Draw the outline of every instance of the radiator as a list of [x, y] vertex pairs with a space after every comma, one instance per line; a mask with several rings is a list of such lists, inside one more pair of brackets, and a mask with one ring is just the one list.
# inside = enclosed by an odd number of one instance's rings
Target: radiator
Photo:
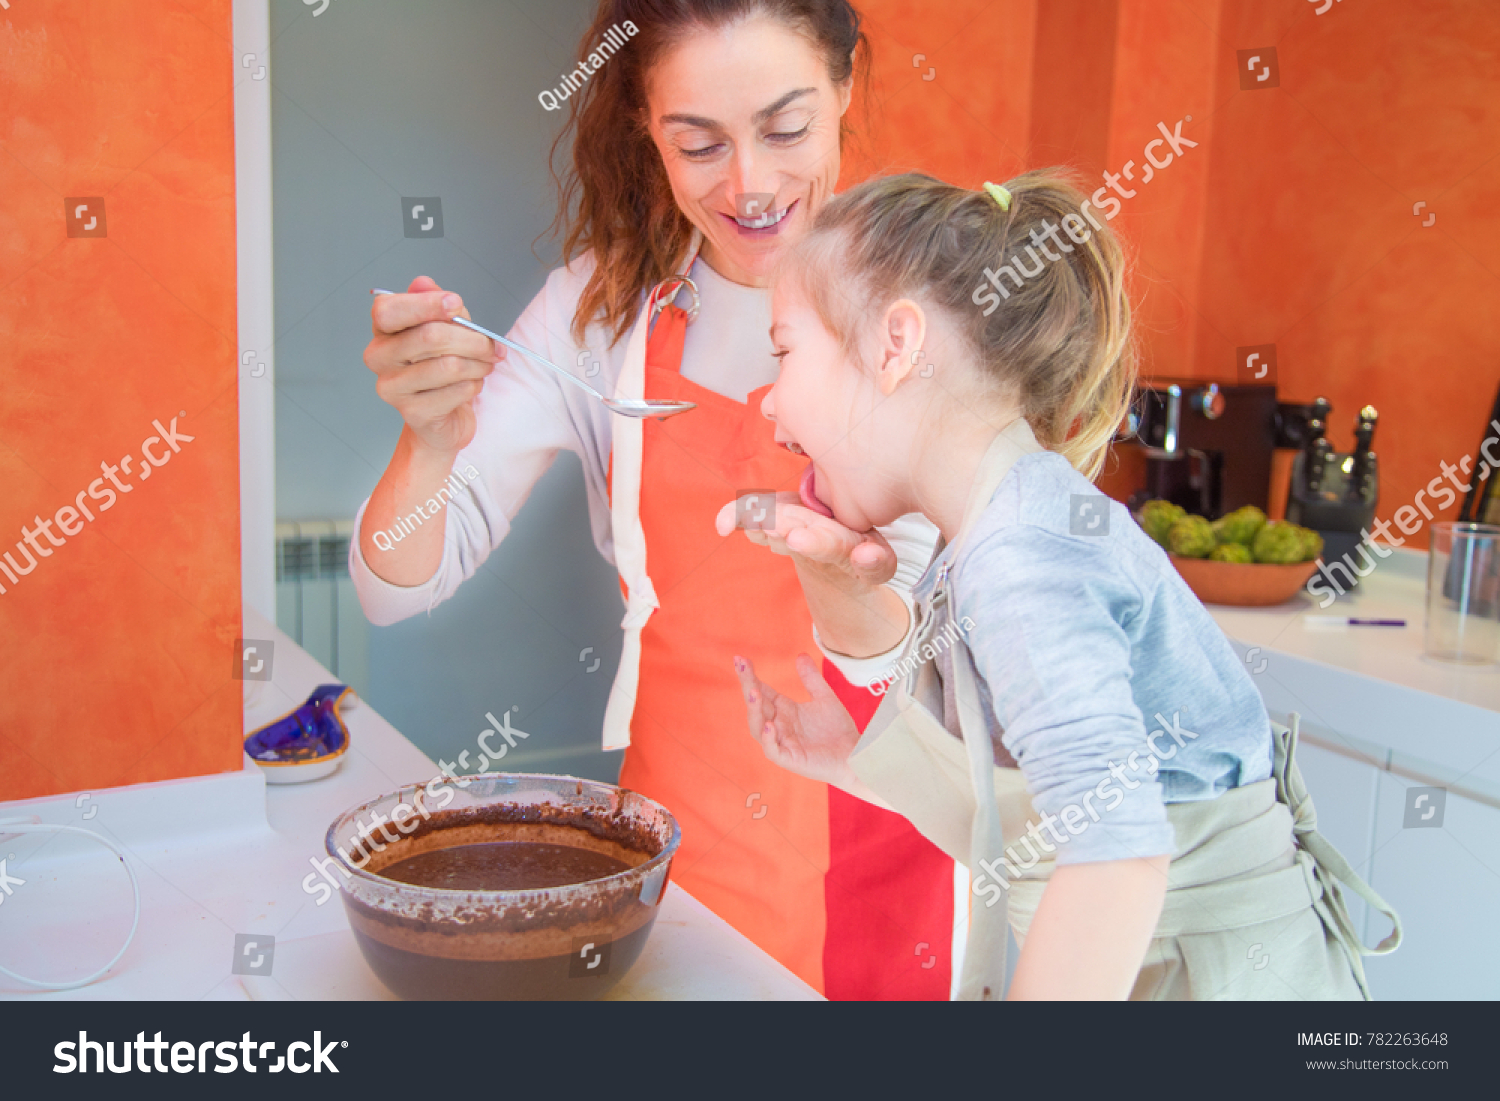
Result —
[[368, 678], [369, 625], [360, 606], [348, 572], [349, 545], [354, 526], [352, 520], [279, 521], [276, 526], [276, 625], [333, 673], [337, 679], [364, 696]]

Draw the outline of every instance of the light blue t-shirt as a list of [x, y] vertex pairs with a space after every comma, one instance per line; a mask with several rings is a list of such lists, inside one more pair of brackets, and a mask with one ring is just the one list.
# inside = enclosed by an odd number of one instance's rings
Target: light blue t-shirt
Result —
[[[971, 531], [948, 581], [949, 617], [965, 639], [999, 758], [1015, 759], [1059, 864], [1155, 856], [1176, 852], [1163, 804], [1210, 799], [1232, 788], [1270, 778], [1273, 746], [1269, 715], [1243, 663], [1159, 546], [1142, 531], [1125, 507], [1108, 499], [1056, 452], [1024, 455], [1009, 471]], [[912, 591], [920, 602], [928, 601], [938, 569], [953, 553], [946, 547]], [[1096, 502], [1073, 521], [1075, 496]]]

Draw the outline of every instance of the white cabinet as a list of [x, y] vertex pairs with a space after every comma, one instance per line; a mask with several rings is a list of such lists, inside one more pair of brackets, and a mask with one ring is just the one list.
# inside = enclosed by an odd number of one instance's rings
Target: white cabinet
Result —
[[[1406, 825], [1409, 790], [1421, 785], [1384, 771], [1379, 776], [1375, 821], [1372, 886], [1400, 914], [1405, 932], [1405, 943], [1390, 956], [1365, 958], [1373, 995], [1381, 1000], [1416, 999], [1457, 1000], [1500, 998], [1500, 823], [1500, 809], [1449, 793], [1441, 810], [1441, 825]], [[1384, 920], [1375, 915], [1366, 932], [1377, 938], [1385, 934]], [[1418, 824], [1433, 807], [1430, 798], [1411, 815]]]
[[[1408, 804], [1423, 784], [1378, 768], [1369, 761], [1330, 751], [1303, 739], [1298, 748], [1298, 762], [1317, 810], [1319, 831], [1339, 849], [1358, 873], [1400, 914], [1405, 931], [1405, 942], [1390, 956], [1364, 958], [1372, 993], [1377, 1000], [1451, 1000], [1500, 998], [1500, 936], [1496, 935], [1500, 910], [1500, 809], [1449, 792], [1439, 812], [1430, 798], [1413, 812], [1414, 825], [1406, 826]], [[1366, 945], [1374, 946], [1391, 931], [1386, 919], [1346, 892], [1348, 910]]]

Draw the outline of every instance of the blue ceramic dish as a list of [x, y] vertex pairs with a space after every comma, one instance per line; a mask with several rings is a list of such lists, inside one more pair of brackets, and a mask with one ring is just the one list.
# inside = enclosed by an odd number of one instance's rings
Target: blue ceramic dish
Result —
[[351, 737], [339, 708], [351, 705], [356, 698], [352, 689], [339, 683], [317, 686], [302, 705], [282, 717], [255, 730], [244, 739], [244, 751], [264, 772], [267, 783], [296, 783], [317, 779], [332, 773], [349, 747]]

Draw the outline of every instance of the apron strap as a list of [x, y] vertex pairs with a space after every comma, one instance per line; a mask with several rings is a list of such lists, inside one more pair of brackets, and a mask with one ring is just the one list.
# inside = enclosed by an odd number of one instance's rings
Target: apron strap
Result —
[[[1005, 841], [995, 793], [993, 744], [984, 717], [983, 707], [963, 643], [958, 641], [951, 652], [956, 701], [973, 785], [976, 811], [971, 828], [969, 869], [972, 877], [987, 873], [998, 881], [1001, 903], [994, 906], [994, 896], [976, 913], [976, 899], [971, 892], [968, 943], [964, 953], [958, 995], [964, 1000], [998, 1000], [1003, 997], [1006, 983], [1009, 927], [1009, 883], [1002, 877], [986, 870], [983, 863], [998, 870], [1005, 855]], [[933, 603], [947, 603], [946, 592]]]
[[[601, 743], [604, 751], [623, 749], [630, 744], [630, 731], [638, 688], [642, 630], [659, 603], [647, 571], [645, 537], [639, 514], [641, 469], [643, 458], [643, 420], [612, 416], [610, 471], [611, 534], [616, 568], [625, 587], [626, 599], [621, 656], [606, 706]], [[624, 363], [616, 383], [614, 398], [644, 398], [648, 337], [658, 298], [657, 288], [650, 289], [628, 338]], [[679, 275], [671, 278], [680, 284], [696, 259], [703, 237], [695, 228]], [[663, 353], [682, 354], [682, 334], [677, 334], [675, 346], [670, 345], [674, 334], [670, 328], [663, 335]], [[668, 310], [676, 310], [683, 328], [691, 317], [673, 305]]]
[[990, 445], [977, 471], [966, 505], [960, 528], [955, 537], [950, 564], [956, 563], [960, 549], [1001, 483], [1018, 460], [1028, 455], [1044, 450], [1038, 442], [1027, 421], [1022, 417], [1015, 420], [997, 435]]
[[691, 313], [674, 304], [669, 304], [659, 307], [660, 313], [647, 338], [645, 354], [647, 367], [680, 373], [684, 350], [687, 327], [691, 320]]
[[1310, 899], [1316, 910], [1324, 896], [1322, 884], [1317, 880], [1313, 857], [1307, 853], [1299, 851], [1292, 866], [1250, 880], [1252, 893], [1247, 896], [1247, 882], [1233, 879], [1168, 890], [1153, 938], [1174, 937], [1230, 931], [1290, 916], [1307, 909]]
[[[1300, 729], [1300, 714], [1292, 712], [1291, 728], [1272, 722], [1276, 746], [1274, 769], [1279, 799], [1291, 809], [1297, 843], [1315, 860], [1318, 879], [1324, 889], [1322, 898], [1332, 901], [1331, 911], [1341, 931], [1347, 935], [1345, 947], [1360, 955], [1382, 956], [1393, 952], [1403, 940], [1403, 928], [1397, 912], [1358, 875], [1341, 853], [1318, 832], [1315, 807], [1294, 758]], [[1390, 920], [1393, 930], [1373, 949], [1365, 946], [1349, 918], [1340, 894], [1340, 886], [1346, 887], [1365, 900], [1370, 907]]]
[[[1009, 884], [1002, 875], [985, 869], [998, 869], [1005, 856], [1005, 842], [994, 785], [995, 756], [984, 709], [968, 660], [966, 644], [957, 641], [951, 653], [956, 703], [972, 780], [976, 811], [971, 828], [969, 869], [972, 876], [990, 875], [1000, 888], [1001, 905], [994, 905], [994, 896], [977, 912], [971, 890], [969, 934], [961, 971], [958, 996], [966, 1000], [997, 1000], [1003, 997], [1006, 985], [1009, 926]], [[937, 607], [948, 604], [947, 579], [970, 533], [1000, 484], [1021, 457], [1042, 450], [1026, 420], [1019, 417], [995, 437], [979, 466], [948, 561], [939, 568], [930, 605], [922, 621], [926, 633], [931, 634]], [[913, 640], [918, 649], [923, 640]]]
[[[968, 933], [958, 987], [960, 1000], [1000, 1000], [1006, 986], [1009, 927], [1009, 883], [1002, 874], [985, 872], [985, 865], [998, 870], [1006, 854], [994, 782], [995, 757], [982, 702], [961, 643], [956, 643], [953, 652], [956, 702], [968, 763], [975, 810], [969, 829], [967, 863], [971, 876], [993, 875], [999, 888], [999, 897], [992, 893], [983, 907], [976, 907], [974, 891], [970, 892]], [[948, 604], [947, 579], [962, 545], [1004, 477], [1020, 457], [1042, 450], [1024, 417], [1016, 419], [996, 436], [978, 467], [966, 504], [964, 517], [947, 562], [939, 566], [931, 596], [920, 609], [918, 627], [906, 653], [918, 653], [934, 631], [938, 609]], [[942, 696], [933, 662], [925, 662], [895, 687], [895, 704], [902, 709], [914, 705], [913, 689], [920, 700], [933, 700], [940, 712]], [[933, 562], [945, 551], [942, 539], [934, 551]]]

